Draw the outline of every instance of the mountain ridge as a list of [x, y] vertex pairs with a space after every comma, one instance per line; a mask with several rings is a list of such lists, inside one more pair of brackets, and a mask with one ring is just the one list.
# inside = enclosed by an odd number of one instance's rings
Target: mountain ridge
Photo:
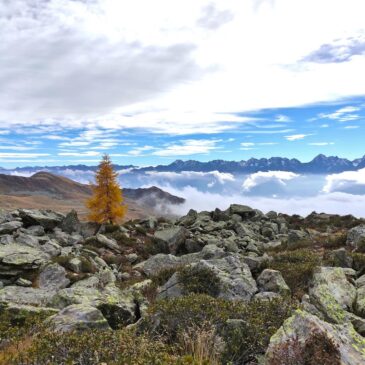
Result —
[[[332, 173], [340, 173], [346, 171], [355, 171], [365, 167], [365, 156], [352, 160], [335, 156], [327, 156], [320, 154], [308, 162], [302, 162], [295, 158], [290, 159], [284, 157], [258, 158], [251, 158], [247, 160], [236, 161], [220, 160], [212, 160], [207, 162], [203, 162], [195, 160], [176, 160], [170, 164], [153, 166], [141, 167], [133, 165], [113, 165], [117, 171], [128, 170], [131, 172], [147, 172], [151, 171], [158, 172], [177, 172], [188, 171], [205, 172], [216, 171], [236, 174], [253, 173], [261, 171], [271, 171], [276, 170], [287, 171], [297, 173], [319, 174]], [[61, 172], [67, 169], [78, 171], [96, 171], [97, 166], [77, 165], [66, 165], [62, 166], [39, 166], [19, 167], [12, 169], [0, 168], [0, 173], [6, 174], [17, 173], [29, 173], [41, 171], [47, 171], [53, 173]]]

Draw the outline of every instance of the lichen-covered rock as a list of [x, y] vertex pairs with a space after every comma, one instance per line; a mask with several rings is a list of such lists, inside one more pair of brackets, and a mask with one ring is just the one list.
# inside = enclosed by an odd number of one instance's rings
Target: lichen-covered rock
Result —
[[52, 307], [51, 303], [56, 292], [46, 289], [31, 288], [27, 288], [16, 286], [7, 286], [0, 290], [0, 303], [11, 304], [17, 304], [34, 306], [41, 307]]
[[356, 289], [347, 279], [343, 268], [335, 267], [322, 267], [314, 274], [312, 284], [309, 290], [310, 301], [324, 314], [326, 319], [334, 323], [343, 323], [347, 317], [346, 311], [352, 311], [354, 307], [356, 296]]
[[160, 231], [156, 231], [154, 235], [155, 237], [156, 238], [166, 243], [168, 247], [171, 254], [176, 254], [184, 250], [184, 244], [187, 237], [188, 231], [183, 227], [173, 227], [171, 228], [165, 229]]
[[0, 235], [6, 234], [10, 234], [22, 227], [22, 222], [16, 221], [10, 221], [12, 222], [7, 222], [0, 224]]
[[265, 269], [259, 276], [257, 279], [258, 286], [260, 291], [267, 292], [271, 292], [278, 293], [284, 296], [289, 295], [291, 293], [290, 289], [286, 283], [280, 271], [268, 269]]
[[[217, 297], [229, 300], [250, 300], [254, 294], [258, 291], [256, 283], [247, 264], [243, 262], [236, 256], [231, 255], [220, 259], [203, 260], [191, 265], [195, 268], [206, 268], [211, 269], [218, 279], [220, 283], [219, 288], [219, 293], [217, 293]], [[174, 297], [184, 295], [183, 284], [179, 282], [179, 276], [176, 272], [160, 290], [159, 298]]]
[[365, 252], [365, 225], [363, 224], [364, 225], [360, 225], [353, 228], [348, 231], [346, 244], [355, 250], [359, 252]]
[[134, 266], [135, 269], [140, 269], [148, 276], [153, 276], [157, 275], [160, 271], [164, 269], [168, 269], [176, 267], [180, 265], [180, 258], [170, 254], [166, 255], [167, 254], [158, 254], [153, 256], [152, 256], [147, 260], [140, 263]]
[[46, 230], [52, 230], [60, 224], [64, 218], [65, 218], [63, 214], [59, 213], [49, 210], [37, 210], [19, 209], [19, 215], [24, 223], [25, 227], [36, 225], [41, 225]]
[[310, 235], [305, 231], [301, 230], [289, 230], [288, 233], [288, 237], [287, 242], [288, 246], [291, 246], [300, 242], [305, 241], [310, 239]]
[[63, 231], [69, 234], [71, 234], [75, 232], [79, 232], [81, 228], [81, 224], [78, 218], [77, 211], [73, 210], [67, 214], [65, 218], [61, 221], [60, 227]]
[[49, 322], [54, 330], [62, 332], [79, 331], [94, 329], [103, 330], [109, 330], [110, 327], [107, 321], [101, 312], [101, 311], [94, 307], [88, 305], [82, 304], [78, 304], [76, 305], [71, 305], [65, 308], [57, 314], [49, 318]]
[[254, 217], [257, 213], [255, 210], [248, 206], [237, 204], [231, 204], [229, 208], [229, 212], [231, 215], [236, 214], [240, 216], [244, 219], [249, 219]]
[[321, 320], [318, 317], [303, 311], [297, 310], [292, 317], [288, 318], [280, 329], [271, 338], [269, 346], [266, 352], [265, 361], [265, 365], [277, 364], [288, 365], [295, 363], [299, 363], [303, 358], [304, 351], [308, 351], [306, 344], [310, 343], [311, 338], [315, 335], [317, 336], [315, 341], [321, 338], [327, 343], [331, 341], [337, 350], [328, 355], [338, 358], [342, 365], [361, 365], [365, 363], [365, 339], [357, 333], [351, 323], [346, 323], [339, 325], [331, 324]]
[[70, 280], [66, 276], [66, 272], [65, 268], [56, 263], [48, 265], [40, 272], [38, 280], [38, 284], [39, 288], [44, 289], [55, 290], [62, 289], [66, 287], [70, 284]]

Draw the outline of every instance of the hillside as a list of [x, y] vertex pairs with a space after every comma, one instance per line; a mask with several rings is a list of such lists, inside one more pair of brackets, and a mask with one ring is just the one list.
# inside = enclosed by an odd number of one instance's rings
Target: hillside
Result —
[[365, 363], [365, 222], [354, 217], [313, 213], [305, 218], [280, 214], [272, 211], [266, 214], [247, 206], [232, 204], [228, 209], [198, 212], [193, 210], [176, 220], [162, 219], [135, 220], [119, 225], [98, 225], [80, 221], [74, 212], [65, 215], [49, 210], [18, 210], [8, 213], [0, 213], [0, 297], [1, 365], [103, 364], [160, 365], [162, 358], [165, 365], [360, 365]]
[[[0, 207], [10, 210], [19, 208], [36, 209], [44, 209], [51, 208], [63, 212], [67, 212], [74, 208], [79, 213], [81, 217], [85, 217], [86, 211], [84, 204], [85, 200], [91, 195], [92, 190], [90, 185], [81, 184], [70, 179], [47, 172], [39, 172], [29, 177], [25, 177], [0, 174]], [[169, 205], [180, 204], [184, 203], [184, 199], [172, 195], [156, 187], [132, 189], [124, 189], [123, 192], [128, 209], [127, 219], [141, 218], [149, 215], [169, 213]], [[156, 207], [160, 211], [155, 211]]]

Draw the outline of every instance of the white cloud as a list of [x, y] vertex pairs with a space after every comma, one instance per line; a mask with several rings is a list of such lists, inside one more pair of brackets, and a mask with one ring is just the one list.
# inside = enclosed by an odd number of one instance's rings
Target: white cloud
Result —
[[151, 151], [156, 149], [155, 147], [146, 145], [145, 146], [139, 147], [137, 147], [133, 149], [128, 152], [128, 155], [137, 156], [143, 156], [145, 152]]
[[235, 178], [233, 174], [216, 171], [204, 172], [189, 171], [175, 172], [164, 172], [148, 171], [146, 174], [152, 177], [165, 179], [168, 180], [194, 179], [203, 178], [213, 178], [222, 185], [226, 182], [234, 182]]
[[[332, 64], [318, 63], [303, 64], [300, 60], [334, 40], [357, 36], [363, 32], [363, 17], [365, 6], [363, 0], [307, 0], [246, 1], [238, 0], [217, 1], [189, 0], [183, 2], [162, 0], [125, 2], [117, 0], [65, 1], [14, 0], [0, 3], [1, 44], [0, 54], [7, 55], [0, 60], [0, 124], [4, 121], [15, 130], [28, 130], [32, 133], [54, 133], [61, 129], [105, 127], [112, 129], [132, 128], [168, 134], [215, 133], [233, 129], [248, 121], [237, 112], [279, 107], [289, 107], [365, 94], [364, 56], [359, 53], [345, 62]], [[354, 120], [356, 114], [348, 111], [347, 119]]]
[[255, 145], [255, 143], [251, 142], [243, 142], [239, 144], [243, 147], [250, 147]]
[[311, 142], [313, 143], [308, 143], [308, 145], [315, 146], [323, 146], [334, 145], [334, 142]]
[[349, 125], [347, 126], [345, 126], [344, 129], [358, 129], [359, 127], [360, 126], [350, 125], [352, 126]]
[[152, 155], [167, 157], [168, 156], [186, 156], [200, 154], [205, 154], [209, 152], [218, 148], [216, 145], [219, 141], [215, 140], [206, 140], [202, 139], [200, 140], [191, 139], [187, 140], [183, 140], [178, 143], [167, 144], [165, 147], [153, 152]]
[[94, 151], [86, 151], [84, 152], [77, 151], [73, 152], [59, 152], [58, 155], [61, 156], [78, 157], [92, 157], [99, 156], [100, 154], [100, 152]]
[[285, 136], [285, 138], [289, 141], [295, 141], [303, 139], [308, 136], [310, 135], [307, 134], [297, 134], [293, 135]]
[[227, 209], [229, 205], [235, 203], [247, 205], [253, 208], [262, 210], [265, 213], [271, 210], [288, 214], [297, 214], [305, 216], [314, 211], [341, 215], [352, 214], [358, 217], [364, 217], [365, 196], [361, 196], [337, 192], [328, 194], [322, 194], [304, 198], [294, 197], [282, 199], [253, 196], [247, 196], [240, 194], [220, 194], [198, 191], [195, 187], [188, 186], [181, 189], [174, 188], [168, 185], [160, 185], [161, 188], [175, 195], [185, 198], [186, 202], [181, 206], [174, 206], [175, 213], [180, 215], [185, 214], [192, 208], [199, 211], [204, 210], [211, 211], [218, 207], [223, 210]]
[[287, 123], [285, 122], [290, 122], [291, 120], [288, 116], [284, 115], [277, 115], [275, 119], [275, 121], [280, 122]]
[[275, 182], [279, 184], [285, 186], [286, 184], [285, 182], [301, 176], [295, 173], [284, 171], [268, 171], [266, 172], [258, 172], [250, 175], [243, 182], [242, 186], [245, 191], [249, 191], [253, 188], [259, 185], [270, 182]]
[[[30, 158], [38, 158], [46, 156], [50, 156], [49, 155], [48, 153], [16, 153], [4, 152], [0, 152], [0, 159], [15, 158], [27, 159]], [[6, 161], [5, 159], [4, 161]]]
[[332, 113], [327, 114], [323, 113], [320, 114], [319, 117], [322, 118], [340, 121], [341, 122], [345, 122], [352, 121], [360, 119], [360, 115], [352, 113], [362, 110], [361, 109], [360, 107], [351, 106], [347, 106], [342, 108], [341, 108], [336, 111]]
[[326, 183], [323, 188], [323, 192], [327, 193], [336, 192], [351, 192], [355, 194], [365, 194], [365, 168], [355, 171], [347, 171], [337, 174], [333, 174], [326, 176]]

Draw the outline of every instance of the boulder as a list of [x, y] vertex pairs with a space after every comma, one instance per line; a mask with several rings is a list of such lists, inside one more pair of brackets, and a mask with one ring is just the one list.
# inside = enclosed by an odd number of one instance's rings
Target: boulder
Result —
[[51, 303], [55, 294], [56, 293], [47, 289], [28, 288], [16, 286], [7, 286], [0, 290], [0, 303], [10, 304], [25, 305], [33, 306], [38, 307], [52, 307]]
[[180, 259], [174, 255], [168, 254], [169, 255], [163, 254], [158, 254], [150, 257], [149, 259], [134, 266], [134, 269], [140, 269], [148, 276], [154, 276], [158, 274], [161, 270], [166, 269], [174, 268], [180, 266]]
[[187, 227], [185, 226], [190, 226], [194, 224], [198, 216], [198, 214], [195, 210], [191, 209], [190, 209], [187, 215], [179, 219], [178, 224]]
[[64, 215], [50, 210], [37, 210], [19, 209], [19, 215], [21, 218], [25, 227], [36, 225], [41, 225], [46, 231], [52, 230], [60, 224], [64, 218]]
[[12, 222], [7, 222], [0, 224], [0, 235], [8, 234], [12, 234], [15, 231], [22, 227], [22, 222], [16, 221], [10, 221]]
[[347, 316], [347, 311], [351, 311], [353, 310], [356, 298], [356, 289], [347, 279], [344, 269], [337, 267], [322, 267], [313, 275], [313, 279], [309, 290], [310, 302], [315, 305], [324, 315], [327, 320], [336, 323], [345, 323]]
[[291, 291], [281, 274], [280, 271], [268, 269], [264, 269], [257, 279], [258, 286], [261, 292], [271, 292], [278, 293], [284, 296], [290, 295]]
[[[245, 263], [240, 260], [238, 256], [231, 255], [221, 259], [201, 260], [198, 262], [191, 265], [195, 267], [208, 268], [212, 270], [218, 278], [220, 282], [220, 290], [217, 296], [224, 299], [231, 300], [250, 300], [257, 291], [257, 287], [249, 268]], [[159, 298], [168, 298], [184, 295], [183, 284], [179, 282], [179, 278], [176, 272], [159, 291]]]
[[[329, 365], [332, 358], [333, 364], [350, 365], [361, 365], [365, 363], [365, 339], [357, 333], [351, 323], [345, 323], [341, 325], [334, 325], [321, 320], [316, 316], [300, 310], [297, 310], [292, 317], [288, 318], [277, 332], [271, 338], [265, 357], [265, 365], [275, 364], [290, 365], [303, 363], [303, 357], [309, 353], [313, 353], [313, 347], [319, 347], [322, 351], [326, 348], [325, 344], [332, 343], [333, 347], [326, 356]], [[317, 342], [323, 340], [323, 344]]]
[[64, 332], [77, 331], [81, 331], [93, 329], [104, 330], [110, 330], [110, 327], [107, 321], [101, 312], [101, 311], [96, 308], [89, 305], [83, 304], [78, 304], [76, 305], [71, 305], [65, 308], [57, 314], [49, 318], [48, 322], [52, 327], [55, 331]]
[[234, 215], [234, 214], [238, 215], [243, 219], [249, 219], [254, 217], [257, 213], [255, 210], [248, 206], [237, 204], [231, 204], [229, 208], [229, 213], [230, 215]]
[[346, 244], [352, 248], [353, 249], [359, 252], [365, 252], [365, 224], [363, 224], [353, 228], [348, 231]]
[[309, 240], [310, 239], [310, 235], [305, 231], [301, 230], [289, 230], [288, 233], [288, 240], [287, 242], [289, 247], [298, 243]]
[[51, 264], [43, 268], [39, 275], [38, 282], [38, 287], [41, 289], [57, 290], [62, 289], [66, 287], [70, 284], [70, 280], [66, 276], [66, 272], [65, 268], [56, 263]]
[[187, 238], [188, 232], [184, 227], [173, 227], [171, 228], [170, 228], [155, 232], [154, 237], [166, 243], [169, 249], [170, 253], [175, 254], [176, 254], [184, 250], [184, 246], [186, 238]]
[[348, 253], [345, 248], [342, 248], [335, 250], [330, 253], [330, 258], [333, 263], [334, 266], [336, 266], [344, 268], [351, 268], [353, 263], [353, 259], [352, 258]]
[[117, 242], [113, 239], [108, 238], [105, 236], [101, 234], [97, 234], [96, 237], [96, 241], [97, 239], [98, 243], [107, 248], [113, 251], [115, 251], [119, 253], [121, 252], [121, 250]]
[[78, 218], [77, 211], [73, 210], [67, 214], [65, 218], [61, 221], [60, 227], [63, 231], [69, 234], [71, 234], [75, 232], [79, 232], [81, 228], [81, 224]]
[[0, 248], [0, 267], [5, 266], [11, 266], [23, 269], [34, 269], [39, 267], [49, 259], [48, 255], [37, 249], [31, 247], [19, 245], [14, 243], [15, 244], [1, 245]]

